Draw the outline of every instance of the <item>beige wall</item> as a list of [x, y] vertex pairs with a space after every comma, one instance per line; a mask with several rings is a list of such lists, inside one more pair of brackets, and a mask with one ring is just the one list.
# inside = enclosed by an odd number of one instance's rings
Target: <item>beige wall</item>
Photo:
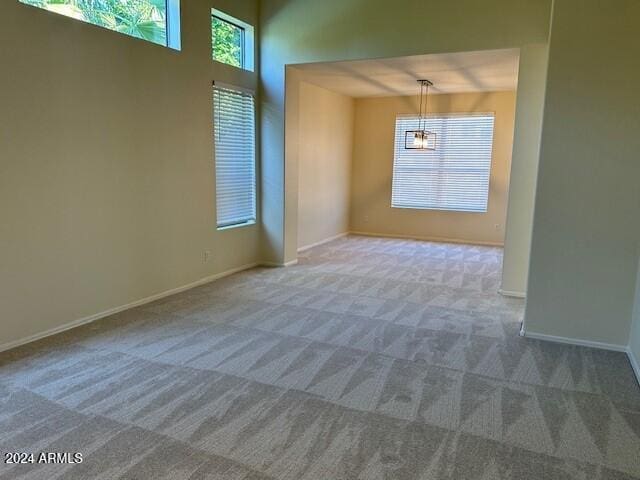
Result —
[[538, 170], [540, 145], [548, 58], [548, 44], [536, 44], [523, 46], [520, 51], [519, 80], [516, 102], [516, 110], [512, 162], [510, 178], [502, 277], [501, 292], [507, 295], [524, 297], [526, 293], [535, 200], [535, 193]]
[[640, 96], [637, 91], [640, 80], [640, 38], [638, 31], [640, 4], [637, 0], [555, 0], [554, 5], [539, 171], [536, 197], [525, 325], [526, 333], [569, 338], [573, 341], [596, 342], [623, 348], [628, 346], [638, 264], [640, 193], [637, 182], [640, 177]]
[[[299, 91], [298, 104], [299, 111], [297, 132], [298, 144], [299, 193], [298, 198], [298, 247], [302, 248], [322, 241], [348, 231], [349, 223], [350, 191], [354, 125], [354, 100], [350, 97], [344, 96], [305, 82], [301, 82]], [[292, 122], [288, 122], [287, 136], [296, 134], [289, 128]]]
[[512, 146], [515, 99], [515, 92], [500, 92], [447, 95], [432, 95], [429, 99], [429, 111], [435, 113], [472, 112], [495, 112], [494, 140], [488, 208], [487, 213], [473, 213], [391, 208], [391, 195], [394, 148], [395, 120], [397, 115], [415, 113], [418, 109], [416, 96], [371, 98], [357, 99], [352, 186], [351, 232], [404, 236], [429, 239], [457, 240], [470, 243], [502, 245], [503, 241]]
[[[243, 265], [258, 261], [259, 226], [217, 232], [215, 226], [215, 181], [213, 165], [211, 86], [212, 79], [256, 88], [258, 76], [213, 63], [210, 56], [210, 8], [215, 6], [252, 24], [258, 22], [255, 2], [248, 0], [191, 0], [182, 2], [182, 52], [177, 52], [19, 3], [15, 1], [0, 1], [0, 112], [0, 346]], [[212, 260], [204, 263], [204, 250], [211, 250]]]

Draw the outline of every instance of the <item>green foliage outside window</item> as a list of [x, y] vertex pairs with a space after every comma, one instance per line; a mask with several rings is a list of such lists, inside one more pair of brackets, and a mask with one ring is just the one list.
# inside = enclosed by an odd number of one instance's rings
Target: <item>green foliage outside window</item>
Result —
[[235, 25], [213, 16], [212, 19], [212, 43], [213, 59], [217, 61], [231, 65], [236, 67], [243, 68], [243, 29]]
[[23, 3], [31, 5], [103, 27], [125, 34], [163, 45], [167, 46], [166, 7], [166, 0], [19, 0]]

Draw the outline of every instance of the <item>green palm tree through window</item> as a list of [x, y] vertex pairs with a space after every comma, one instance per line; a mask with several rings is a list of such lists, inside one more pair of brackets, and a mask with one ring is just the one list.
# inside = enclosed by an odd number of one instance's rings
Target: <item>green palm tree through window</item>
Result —
[[167, 45], [166, 0], [19, 0], [23, 3], [38, 7], [97, 25], [122, 33], [162, 45]]

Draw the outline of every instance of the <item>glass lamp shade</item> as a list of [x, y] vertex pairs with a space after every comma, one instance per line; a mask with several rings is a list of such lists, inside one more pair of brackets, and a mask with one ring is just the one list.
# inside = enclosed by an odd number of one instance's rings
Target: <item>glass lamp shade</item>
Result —
[[405, 131], [405, 149], [427, 150], [436, 151], [436, 134], [425, 130]]

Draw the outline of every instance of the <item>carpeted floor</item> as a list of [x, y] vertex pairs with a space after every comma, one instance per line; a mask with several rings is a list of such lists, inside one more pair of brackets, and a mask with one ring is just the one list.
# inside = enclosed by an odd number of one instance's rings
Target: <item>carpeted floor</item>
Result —
[[0, 465], [0, 479], [218, 479], [364, 480], [623, 479], [640, 478], [640, 392], [624, 354], [528, 340], [517, 336], [524, 302], [498, 296], [501, 249], [349, 236], [304, 253], [296, 268], [252, 270], [0, 355], [0, 451], [5, 452], [81, 452], [85, 461], [75, 465]]

